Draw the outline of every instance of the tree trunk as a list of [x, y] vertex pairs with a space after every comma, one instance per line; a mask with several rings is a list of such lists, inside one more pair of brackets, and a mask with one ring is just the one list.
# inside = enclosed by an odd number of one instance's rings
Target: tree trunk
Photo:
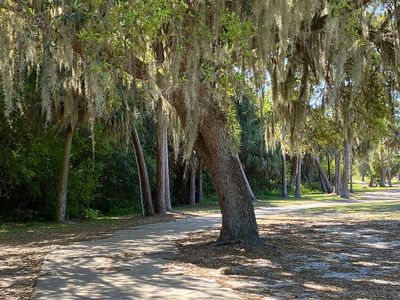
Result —
[[362, 175], [362, 182], [365, 182], [365, 174], [364, 173], [360, 174]]
[[342, 180], [341, 191], [341, 198], [349, 198], [349, 189], [348, 185], [349, 183], [350, 163], [351, 149], [351, 145], [348, 137], [346, 137], [344, 143], [344, 163]]
[[147, 169], [146, 162], [145, 162], [143, 150], [137, 130], [135, 126], [133, 126], [132, 133], [132, 141], [138, 166], [138, 170], [140, 179], [141, 190], [143, 202], [143, 208], [145, 217], [154, 214], [150, 184]]
[[189, 205], [195, 205], [196, 203], [196, 168], [194, 163], [192, 162], [190, 162], [189, 181], [189, 187], [190, 185], [189, 192]]
[[166, 123], [164, 131], [165, 130], [164, 134], [165, 136], [164, 142], [165, 142], [164, 148], [165, 154], [165, 204], [167, 212], [172, 210], [171, 199], [170, 184], [169, 165], [169, 160], [168, 141], [168, 130], [167, 125]]
[[296, 178], [295, 195], [296, 198], [301, 198], [301, 173], [302, 163], [301, 154], [298, 153], [297, 155], [297, 159]]
[[166, 143], [165, 141], [167, 137], [166, 134], [166, 121], [162, 111], [162, 100], [160, 100], [157, 109], [158, 120], [157, 129], [157, 142], [156, 157], [157, 161], [156, 172], [156, 184], [157, 188], [156, 201], [156, 212], [161, 215], [165, 215], [167, 211], [165, 198], [166, 199], [166, 175], [165, 147]]
[[389, 166], [387, 169], [387, 176], [388, 186], [391, 187], [392, 187], [392, 174], [391, 169]]
[[392, 187], [392, 157], [391, 153], [392, 154], [388, 146], [387, 160], [387, 179], [389, 187]]
[[290, 177], [288, 185], [289, 190], [292, 190], [295, 185], [297, 177], [297, 171], [298, 165], [297, 156], [292, 156], [290, 159]]
[[335, 191], [337, 195], [340, 195], [341, 193], [341, 179], [340, 166], [341, 162], [340, 161], [340, 153], [337, 148], [336, 150], [335, 148]]
[[386, 185], [385, 176], [386, 178], [386, 168], [383, 166], [381, 169], [380, 183], [379, 186], [381, 187], [385, 187]]
[[219, 243], [224, 243], [239, 240], [246, 244], [252, 244], [260, 242], [254, 210], [252, 202], [252, 197], [246, 184], [246, 180], [243, 174], [240, 161], [236, 151], [234, 149], [229, 135], [224, 124], [224, 118], [220, 114], [217, 107], [203, 107], [202, 116], [202, 120], [199, 125], [199, 133], [195, 145], [197, 151], [206, 165], [212, 176], [214, 186], [218, 195], [222, 218], [222, 225], [219, 238]]
[[281, 197], [285, 198], [288, 197], [287, 189], [286, 174], [286, 155], [284, 151], [285, 150], [282, 150], [281, 157], [282, 161], [281, 176], [282, 186], [282, 190]]
[[380, 183], [380, 187], [385, 187], [385, 182], [386, 168], [384, 163], [383, 150], [383, 145], [381, 145], [380, 156], [381, 170]]
[[244, 171], [242, 163], [240, 161], [241, 171], [243, 176], [245, 180], [246, 186], [251, 197], [251, 201], [255, 201], [256, 199], [250, 184], [246, 175]]
[[321, 187], [322, 192], [324, 193], [328, 193], [328, 192], [325, 181], [321, 173], [319, 172], [320, 181]]
[[327, 176], [323, 167], [320, 161], [318, 156], [314, 154], [314, 159], [319, 172], [324, 184], [326, 191], [326, 193], [332, 193], [332, 187]]
[[202, 202], [203, 194], [203, 174], [202, 165], [201, 161], [199, 161], [198, 168], [198, 170], [196, 178], [196, 197], [195, 201], [196, 203], [200, 203]]
[[374, 180], [372, 176], [370, 176], [369, 185], [369, 187], [373, 187], [374, 185]]
[[332, 186], [331, 181], [331, 160], [329, 151], [328, 150], [327, 157], [327, 164], [328, 170], [327, 168], [328, 175], [327, 173], [328, 180], [331, 186]]
[[350, 161], [350, 179], [349, 177], [350, 181], [350, 192], [352, 193], [354, 192], [353, 187], [353, 158], [351, 154]]
[[66, 218], [67, 198], [68, 175], [69, 171], [69, 165], [71, 149], [72, 141], [73, 137], [74, 129], [71, 125], [68, 125], [66, 133], [64, 148], [63, 162], [62, 165], [60, 177], [58, 197], [58, 222], [65, 222]]

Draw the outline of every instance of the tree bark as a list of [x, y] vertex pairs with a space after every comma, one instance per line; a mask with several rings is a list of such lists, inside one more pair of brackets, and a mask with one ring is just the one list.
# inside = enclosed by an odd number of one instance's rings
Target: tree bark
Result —
[[392, 154], [388, 145], [387, 152], [387, 179], [389, 187], [392, 187]]
[[231, 140], [224, 124], [224, 118], [216, 107], [210, 107], [203, 107], [202, 116], [202, 120], [199, 125], [199, 133], [195, 145], [197, 151], [206, 165], [212, 176], [214, 186], [218, 195], [222, 218], [222, 225], [218, 242], [222, 243], [239, 240], [246, 244], [252, 244], [260, 242], [254, 210], [251, 195], [247, 187], [245, 178], [241, 169], [241, 164], [236, 151], [233, 147]]
[[344, 143], [344, 163], [342, 180], [341, 191], [341, 198], [349, 198], [349, 189], [348, 185], [349, 183], [350, 163], [351, 149], [351, 144], [348, 137], [346, 137]]
[[166, 175], [165, 148], [166, 143], [165, 140], [167, 138], [166, 133], [166, 121], [162, 109], [162, 100], [160, 99], [157, 109], [158, 122], [157, 127], [157, 142], [156, 157], [157, 161], [156, 172], [156, 184], [157, 188], [156, 201], [156, 212], [161, 215], [165, 215], [167, 211], [166, 204], [166, 178], [165, 173]]
[[322, 174], [319, 172], [320, 181], [321, 187], [322, 192], [324, 193], [328, 193], [328, 192], [325, 181], [323, 178]]
[[328, 150], [327, 157], [327, 168], [328, 166], [327, 173], [328, 171], [327, 177], [330, 184], [331, 186], [331, 163], [330, 154]]
[[165, 204], [167, 212], [172, 210], [171, 200], [170, 183], [169, 164], [169, 160], [168, 141], [168, 128], [166, 123], [165, 125], [165, 131], [164, 133], [165, 137], [164, 141], [165, 143], [164, 147], [165, 155]]
[[200, 203], [202, 202], [203, 194], [203, 174], [202, 165], [201, 161], [199, 161], [198, 168], [198, 170], [196, 178], [196, 197], [195, 201], [196, 203]]
[[297, 159], [296, 178], [295, 195], [296, 198], [301, 198], [301, 174], [302, 162], [301, 155], [299, 152], [297, 155]]
[[319, 172], [322, 179], [323, 180], [326, 191], [326, 193], [332, 193], [332, 187], [327, 176], [323, 167], [320, 161], [318, 156], [314, 154], [314, 159]]
[[196, 168], [194, 163], [192, 162], [190, 163], [189, 180], [189, 186], [190, 184], [189, 193], [189, 205], [195, 205], [196, 203]]
[[66, 218], [67, 198], [68, 175], [69, 171], [69, 165], [71, 149], [74, 130], [73, 126], [68, 125], [65, 138], [64, 149], [63, 160], [60, 177], [58, 197], [58, 222], [65, 222]]
[[392, 174], [391, 169], [392, 168], [388, 167], [387, 172], [387, 176], [388, 186], [391, 187], [392, 187]]
[[341, 162], [340, 161], [340, 153], [337, 148], [336, 150], [335, 148], [335, 191], [337, 195], [340, 195], [341, 193], [341, 183], [340, 166]]
[[137, 130], [135, 126], [133, 126], [132, 131], [132, 140], [138, 165], [138, 169], [140, 180], [141, 190], [143, 202], [144, 216], [154, 215], [154, 211], [151, 192], [150, 184], [147, 169], [146, 162], [145, 162], [143, 150]]
[[353, 158], [351, 154], [350, 159], [350, 175], [349, 173], [350, 179], [349, 177], [350, 183], [350, 192], [352, 193], [354, 192], [353, 187]]
[[282, 150], [281, 157], [282, 161], [281, 176], [282, 186], [282, 190], [281, 197], [286, 198], [288, 197], [287, 189], [286, 172], [286, 155], [284, 151], [285, 150]]
[[288, 185], [289, 190], [292, 190], [295, 185], [297, 177], [297, 171], [298, 165], [297, 156], [292, 156], [290, 159], [290, 177]]

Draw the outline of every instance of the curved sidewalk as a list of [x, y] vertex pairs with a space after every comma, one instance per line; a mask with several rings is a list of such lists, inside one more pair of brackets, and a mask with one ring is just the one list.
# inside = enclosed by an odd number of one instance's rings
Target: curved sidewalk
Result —
[[[160, 299], [240, 299], [233, 291], [205, 278], [192, 277], [184, 274], [175, 268], [172, 271], [169, 265], [177, 250], [175, 243], [178, 239], [202, 230], [219, 225], [221, 221], [219, 215], [183, 219], [173, 222], [145, 225], [119, 231], [109, 238], [76, 243], [62, 247], [49, 254], [45, 259], [36, 287], [33, 299]], [[373, 200], [388, 199], [399, 199], [399, 193], [381, 192], [379, 193], [366, 193], [361, 200], [355, 200], [336, 202], [314, 203], [281, 207], [258, 208], [256, 212], [257, 216], [292, 212], [308, 208], [333, 206], [341, 203], [345, 205]]]

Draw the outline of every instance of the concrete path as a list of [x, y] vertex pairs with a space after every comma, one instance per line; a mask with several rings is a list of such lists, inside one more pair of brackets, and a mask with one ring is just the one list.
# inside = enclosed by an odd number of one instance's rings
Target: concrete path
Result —
[[[188, 276], [178, 271], [170, 271], [168, 265], [176, 253], [175, 241], [183, 237], [220, 224], [221, 220], [219, 215], [183, 219], [173, 222], [145, 225], [116, 232], [111, 238], [81, 242], [65, 246], [47, 255], [43, 264], [34, 295], [32, 299], [175, 299], [240, 299], [233, 291], [205, 278]], [[385, 199], [400, 200], [399, 193], [387, 191], [376, 193], [364, 193], [362, 199], [336, 202], [314, 203], [281, 207], [260, 208], [256, 210], [257, 217], [273, 214], [286, 213], [308, 208], [329, 206], [341, 204], [345, 205], [373, 200]]]

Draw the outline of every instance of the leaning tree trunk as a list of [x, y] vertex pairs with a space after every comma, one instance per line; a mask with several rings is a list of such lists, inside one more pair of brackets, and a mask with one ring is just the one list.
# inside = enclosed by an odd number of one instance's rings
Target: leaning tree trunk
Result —
[[199, 160], [197, 176], [196, 177], [196, 192], [195, 201], [196, 203], [200, 203], [202, 202], [203, 194], [203, 177], [202, 164], [201, 160]]
[[134, 147], [136, 159], [137, 161], [142, 194], [143, 204], [144, 215], [147, 216], [154, 214], [150, 184], [147, 169], [146, 162], [145, 162], [143, 150], [137, 130], [135, 126], [133, 126], [132, 133], [132, 142]]
[[344, 163], [342, 180], [341, 191], [341, 198], [348, 198], [349, 196], [349, 188], [348, 186], [349, 182], [350, 164], [351, 148], [351, 144], [348, 137], [346, 137], [344, 143]]
[[156, 212], [161, 215], [165, 215], [167, 211], [166, 204], [165, 198], [166, 199], [166, 163], [165, 149], [167, 136], [166, 133], [166, 128], [167, 124], [164, 116], [162, 110], [162, 100], [160, 100], [157, 109], [158, 120], [157, 129], [157, 141], [156, 156], [157, 160], [156, 173], [156, 186], [157, 190], [156, 199]]
[[212, 176], [214, 186], [218, 196], [222, 217], [222, 225], [218, 242], [225, 243], [235, 241], [240, 241], [246, 244], [252, 244], [260, 242], [254, 210], [252, 202], [252, 197], [246, 185], [246, 180], [243, 174], [240, 161], [236, 151], [233, 146], [225, 125], [223, 116], [218, 112], [218, 108], [208, 106], [207, 108], [203, 107], [202, 116], [202, 120], [199, 125], [199, 133], [195, 145], [197, 151], [206, 165]]
[[242, 174], [245, 180], [246, 186], [251, 197], [251, 200], [254, 201], [256, 200], [256, 198], [251, 187], [251, 186], [245, 173], [244, 170], [242, 163], [240, 163], [241, 169]]
[[164, 147], [165, 155], [165, 204], [167, 212], [172, 210], [171, 199], [170, 184], [169, 165], [169, 161], [168, 142], [168, 129], [166, 124], [165, 126], [165, 131], [164, 133], [165, 137], [164, 141], [165, 143]]
[[327, 173], [328, 171], [327, 177], [330, 184], [331, 186], [331, 159], [329, 151], [328, 150], [327, 157]]
[[335, 191], [337, 195], [340, 195], [341, 193], [341, 183], [340, 166], [340, 153], [337, 148], [336, 150], [335, 148]]
[[302, 162], [301, 155], [299, 154], [297, 154], [297, 157], [296, 162], [297, 160], [296, 177], [295, 193], [295, 197], [297, 198], [301, 198], [301, 174]]
[[61, 170], [59, 187], [58, 198], [58, 222], [65, 222], [66, 218], [67, 198], [68, 175], [69, 171], [69, 165], [71, 149], [72, 142], [74, 130], [73, 126], [68, 125], [66, 133], [64, 148], [63, 161]]
[[327, 176], [323, 167], [320, 161], [318, 156], [314, 154], [314, 159], [319, 172], [322, 180], [324, 184], [326, 192], [327, 193], [332, 193], [332, 187]]
[[196, 168], [194, 162], [189, 162], [190, 166], [189, 175], [189, 205], [195, 205], [196, 203]]
[[321, 187], [322, 192], [324, 193], [328, 193], [328, 191], [326, 185], [326, 184], [321, 173], [319, 172], [320, 181]]

